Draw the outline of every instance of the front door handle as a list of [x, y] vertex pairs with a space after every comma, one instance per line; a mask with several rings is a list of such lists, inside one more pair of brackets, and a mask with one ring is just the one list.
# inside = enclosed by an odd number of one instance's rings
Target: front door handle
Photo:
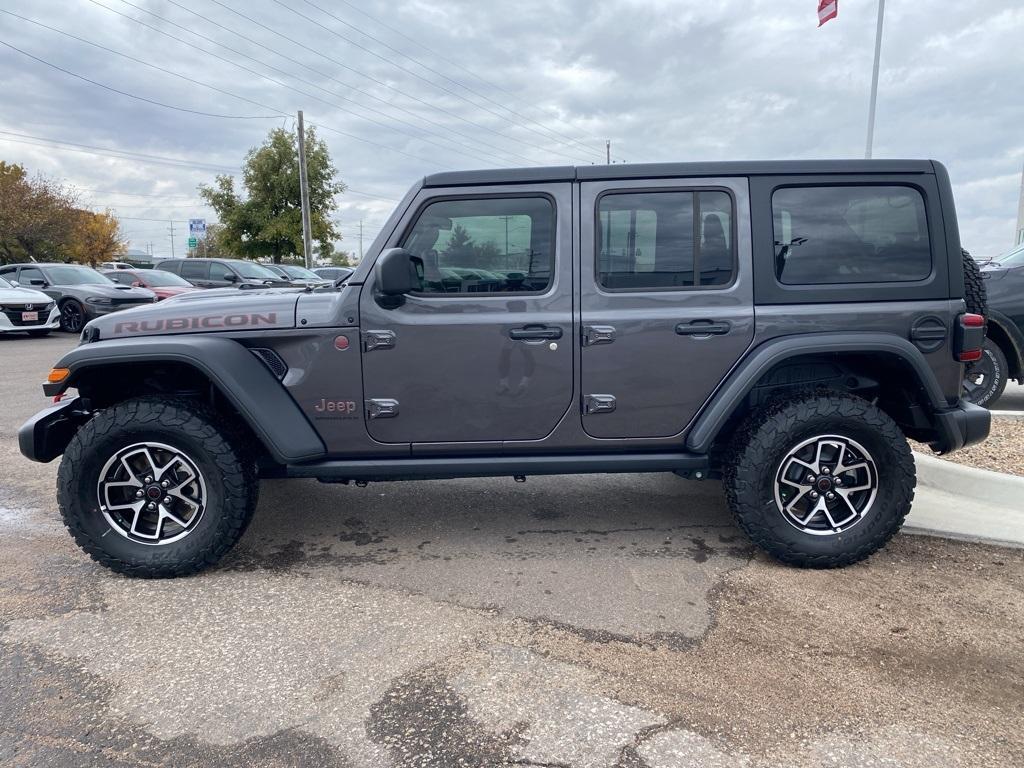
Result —
[[680, 323], [675, 326], [675, 333], [679, 335], [690, 336], [700, 336], [723, 335], [728, 333], [732, 326], [727, 322], [717, 322], [709, 320], [697, 320], [689, 323]]
[[530, 325], [523, 327], [509, 330], [509, 337], [514, 340], [549, 340], [560, 339], [563, 334], [563, 330], [559, 327], [551, 327], [540, 325]]

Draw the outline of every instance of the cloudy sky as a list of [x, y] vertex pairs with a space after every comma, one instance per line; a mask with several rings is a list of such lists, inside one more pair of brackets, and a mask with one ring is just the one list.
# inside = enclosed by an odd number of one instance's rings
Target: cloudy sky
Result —
[[[361, 219], [368, 243], [412, 180], [431, 171], [456, 168], [603, 162], [606, 137], [616, 161], [859, 157], [863, 155], [876, 7], [874, 0], [840, 0], [839, 17], [818, 30], [815, 0], [515, 0], [57, 0], [6, 0], [0, 4], [0, 157], [77, 185], [84, 202], [116, 210], [133, 245], [169, 256], [168, 220], [174, 220], [179, 256], [187, 217], [213, 215], [196, 197], [196, 185], [238, 168], [245, 152], [275, 126], [291, 127], [297, 108], [320, 130], [350, 191], [341, 197], [338, 215], [346, 249], [355, 249]], [[963, 242], [978, 254], [995, 255], [1011, 246], [1024, 159], [1024, 9], [1018, 0], [958, 3], [936, 0], [888, 0], [875, 143], [875, 157], [927, 157], [946, 162], [955, 185]]]

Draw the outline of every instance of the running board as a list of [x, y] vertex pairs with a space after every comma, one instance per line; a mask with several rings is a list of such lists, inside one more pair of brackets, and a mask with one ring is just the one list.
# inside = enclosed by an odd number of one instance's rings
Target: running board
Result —
[[601, 473], [675, 472], [684, 476], [694, 473], [698, 478], [706, 474], [709, 464], [707, 455], [683, 453], [631, 453], [625, 454], [520, 456], [441, 458], [330, 460], [275, 467], [263, 472], [264, 477], [314, 478], [326, 481], [366, 481], [448, 479], [467, 477], [488, 477]]

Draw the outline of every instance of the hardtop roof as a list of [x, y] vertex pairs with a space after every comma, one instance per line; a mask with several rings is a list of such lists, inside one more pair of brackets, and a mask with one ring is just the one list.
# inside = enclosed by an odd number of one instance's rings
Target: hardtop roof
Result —
[[754, 161], [678, 162], [632, 164], [507, 168], [441, 172], [428, 175], [423, 179], [424, 186], [431, 187], [572, 181], [585, 181], [679, 177], [700, 177], [774, 175], [861, 174], [931, 174], [935, 172], [935, 160], [886, 159], [882, 160], [788, 160]]

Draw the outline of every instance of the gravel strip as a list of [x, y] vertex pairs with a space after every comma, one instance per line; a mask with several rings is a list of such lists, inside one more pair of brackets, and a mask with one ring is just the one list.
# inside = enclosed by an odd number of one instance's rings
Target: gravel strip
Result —
[[[990, 435], [983, 443], [965, 448], [940, 458], [963, 465], [1024, 477], [1024, 422], [1008, 419], [993, 418]], [[926, 453], [932, 453], [926, 445], [910, 441], [915, 450]]]

